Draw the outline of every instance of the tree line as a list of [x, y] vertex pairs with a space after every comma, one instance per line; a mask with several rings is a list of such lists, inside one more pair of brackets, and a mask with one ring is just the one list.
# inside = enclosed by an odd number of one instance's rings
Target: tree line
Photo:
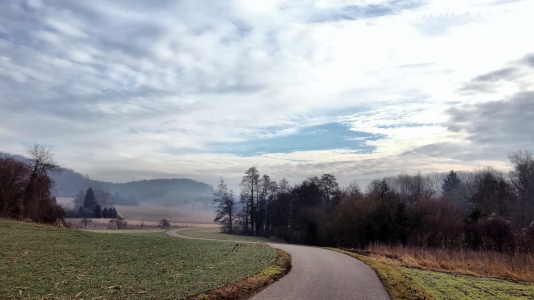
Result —
[[65, 226], [63, 209], [57, 205], [55, 199], [51, 194], [51, 189], [53, 184], [50, 175], [59, 171], [58, 165], [54, 162], [52, 153], [47, 149], [37, 144], [26, 150], [29, 158], [26, 162], [17, 161], [11, 158], [0, 158], [0, 217], [22, 220], [30, 220], [35, 222]]
[[249, 235], [273, 236], [290, 242], [313, 245], [347, 247], [364, 247], [372, 243], [399, 244], [410, 246], [449, 249], [466, 249], [500, 251], [534, 251], [534, 160], [531, 151], [519, 151], [508, 155], [514, 169], [506, 173], [490, 167], [468, 172], [464, 171], [426, 174], [402, 174], [373, 180], [364, 191], [355, 183], [343, 188], [339, 186], [336, 177], [330, 173], [311, 177], [291, 187], [285, 179], [276, 182], [267, 175], [261, 175], [255, 167], [248, 168], [240, 184], [241, 190], [238, 196], [228, 189], [222, 178], [214, 195], [217, 211], [216, 221], [223, 225], [223, 231]]
[[66, 211], [58, 205], [56, 199], [52, 194], [52, 190], [54, 183], [52, 179], [53, 175], [58, 173], [62, 170], [55, 161], [50, 150], [38, 144], [27, 149], [28, 160], [17, 160], [10, 157], [0, 158], [0, 217], [22, 220], [29, 220], [35, 222], [63, 226], [67, 226], [64, 219], [66, 217], [95, 218], [103, 218], [118, 219], [117, 210], [113, 207], [115, 198], [107, 191], [99, 187], [94, 190], [90, 187], [86, 192], [80, 191], [74, 200], [75, 209]]
[[74, 199], [74, 209], [67, 211], [66, 215], [67, 217], [88, 218], [108, 218], [112, 219], [117, 218], [117, 212], [113, 205], [114, 205], [113, 196], [108, 192], [100, 188], [94, 190], [90, 186], [85, 193], [81, 189]]

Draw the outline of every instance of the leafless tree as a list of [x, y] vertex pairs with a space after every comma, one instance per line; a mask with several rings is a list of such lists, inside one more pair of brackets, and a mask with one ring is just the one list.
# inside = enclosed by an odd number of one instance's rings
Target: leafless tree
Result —
[[226, 233], [232, 233], [235, 214], [235, 202], [232, 189], [229, 190], [222, 177], [218, 186], [218, 190], [214, 194], [214, 198], [213, 200], [216, 205], [217, 210], [216, 211], [217, 214], [214, 220], [223, 226], [222, 231]]
[[[534, 204], [534, 161], [532, 152], [527, 150], [523, 151], [519, 151], [511, 154], [509, 156], [510, 161], [514, 164], [514, 170], [510, 172], [510, 179], [518, 194], [519, 206], [521, 217], [521, 226], [524, 227], [532, 221], [532, 211]], [[526, 216], [530, 214], [530, 218]]]

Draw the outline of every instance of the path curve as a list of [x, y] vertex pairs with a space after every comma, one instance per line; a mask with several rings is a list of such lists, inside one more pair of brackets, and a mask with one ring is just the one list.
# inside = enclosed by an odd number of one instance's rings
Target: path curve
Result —
[[[292, 269], [288, 274], [253, 297], [252, 300], [286, 300], [301, 299], [312, 300], [335, 299], [380, 299], [389, 300], [390, 298], [376, 274], [369, 266], [358, 260], [342, 253], [320, 248], [283, 244], [269, 243], [270, 246], [286, 251], [292, 256]], [[184, 238], [203, 239], [185, 236], [178, 233], [182, 229], [166, 231], [168, 235]]]

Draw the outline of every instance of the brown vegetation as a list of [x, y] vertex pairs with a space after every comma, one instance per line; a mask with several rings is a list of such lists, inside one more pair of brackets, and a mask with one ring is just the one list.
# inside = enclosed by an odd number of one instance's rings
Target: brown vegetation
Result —
[[425, 249], [413, 247], [406, 247], [401, 245], [391, 246], [372, 244], [365, 248], [365, 250], [357, 249], [345, 249], [351, 252], [357, 253], [390, 263], [415, 268], [456, 274], [469, 275], [483, 277], [489, 277], [501, 279], [517, 281], [534, 282], [534, 254], [525, 252], [505, 253], [485, 251], [460, 250]]
[[226, 286], [187, 298], [190, 300], [198, 300], [202, 299], [211, 300], [218, 300], [223, 299], [227, 300], [240, 299], [247, 299], [262, 290], [270, 284], [280, 279], [291, 270], [291, 256], [286, 252], [277, 248], [277, 258], [275, 262], [258, 273]]
[[455, 172], [451, 170], [448, 174], [405, 174], [373, 180], [364, 192], [354, 184], [344, 189], [339, 187], [335, 176], [328, 174], [310, 177], [291, 188], [283, 178], [278, 184], [267, 175], [261, 176], [255, 166], [248, 169], [242, 179], [239, 211], [233, 211], [235, 206], [232, 200], [218, 206], [219, 219], [225, 230], [248, 235], [275, 236], [288, 242], [311, 245], [362, 249], [371, 244], [399, 245], [424, 249], [438, 249], [484, 251], [506, 253], [534, 253], [534, 157], [530, 151], [520, 151], [509, 156], [515, 170], [507, 174], [492, 167], [488, 167], [470, 172]]
[[328, 248], [331, 250], [340, 252], [346, 254], [362, 261], [371, 267], [377, 274], [392, 300], [431, 300], [436, 298], [417, 284], [414, 280], [402, 272], [399, 268], [392, 264], [384, 262], [374, 257], [365, 256], [348, 251], [332, 248]]
[[35, 222], [65, 226], [63, 219], [64, 215], [63, 209], [56, 204], [51, 196], [52, 181], [48, 174], [58, 171], [58, 167], [53, 160], [50, 151], [36, 144], [32, 147], [28, 149], [29, 158], [28, 162], [22, 162], [9, 158], [4, 158], [0, 159], [0, 217], [22, 220], [29, 220]]

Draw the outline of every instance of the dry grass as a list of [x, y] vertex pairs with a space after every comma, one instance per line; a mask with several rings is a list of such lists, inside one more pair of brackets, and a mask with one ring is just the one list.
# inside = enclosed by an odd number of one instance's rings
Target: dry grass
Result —
[[[80, 218], [66, 218], [65, 221], [71, 228], [76, 229], [98, 230], [113, 229], [117, 229], [115, 225], [109, 223], [110, 219], [100, 219], [92, 218], [90, 223], [86, 226], [80, 222], [83, 220]], [[126, 219], [128, 225], [123, 228], [128, 229], [137, 229], [141, 230], [148, 229], [159, 229], [160, 221], [142, 221]], [[184, 222], [170, 222], [171, 228], [219, 228], [221, 225], [211, 224], [187, 223]]]
[[262, 270], [258, 273], [223, 287], [203, 293], [187, 298], [189, 300], [198, 300], [202, 299], [211, 300], [227, 300], [248, 299], [274, 282], [278, 280], [288, 273], [291, 269], [291, 256], [286, 252], [277, 248], [277, 258], [275, 262]]
[[491, 252], [481, 252], [466, 250], [456, 250], [422, 249], [398, 246], [371, 245], [364, 251], [353, 249], [349, 251], [367, 255], [388, 262], [408, 267], [457, 274], [485, 277], [516, 281], [534, 282], [534, 255], [531, 253], [516, 253], [512, 254]]
[[167, 207], [152, 205], [130, 206], [115, 205], [116, 210], [127, 220], [149, 221], [158, 222], [164, 218], [171, 222], [180, 223], [211, 224], [212, 224], [216, 214], [213, 210], [194, 209], [178, 207]]
[[346, 254], [360, 260], [370, 266], [376, 273], [392, 300], [431, 300], [436, 299], [433, 295], [424, 289], [412, 278], [403, 272], [399, 267], [389, 263], [384, 262], [380, 259], [362, 255], [334, 248], [328, 248], [328, 249]]

